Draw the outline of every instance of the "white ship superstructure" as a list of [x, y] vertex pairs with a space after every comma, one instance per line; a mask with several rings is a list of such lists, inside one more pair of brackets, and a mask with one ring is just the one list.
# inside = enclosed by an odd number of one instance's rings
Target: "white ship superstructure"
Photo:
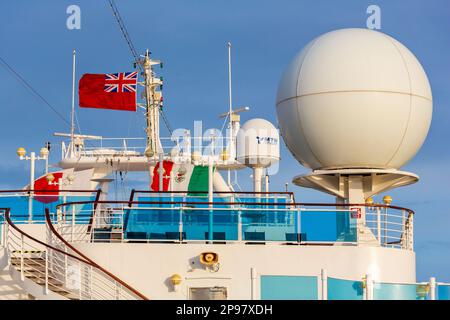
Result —
[[[450, 285], [432, 279], [417, 284], [414, 247], [414, 210], [392, 205], [390, 196], [383, 197], [383, 203], [375, 203], [374, 197], [394, 188], [406, 186], [419, 180], [417, 174], [401, 171], [401, 167], [417, 153], [426, 137], [431, 123], [432, 95], [427, 77], [419, 62], [409, 50], [393, 38], [378, 32], [362, 29], [344, 29], [328, 33], [313, 40], [298, 54], [287, 68], [279, 85], [276, 105], [281, 137], [272, 123], [263, 119], [250, 119], [241, 126], [240, 112], [248, 109], [233, 110], [230, 96], [230, 109], [224, 116], [228, 119], [229, 129], [225, 138], [207, 137], [208, 148], [201, 147], [206, 137], [199, 137], [187, 130], [178, 136], [163, 139], [159, 132], [162, 81], [154, 74], [153, 67], [161, 63], [151, 59], [148, 50], [142, 60], [147, 129], [145, 138], [106, 138], [72, 132], [55, 134], [70, 141], [62, 143], [60, 170], [37, 178], [45, 188], [39, 190], [30, 182], [26, 189], [0, 191], [0, 205], [2, 214], [0, 298], [72, 299], [257, 299], [360, 300], [387, 299], [449, 299]], [[331, 203], [297, 202], [293, 193], [271, 191], [265, 170], [280, 160], [281, 138], [299, 162], [312, 171], [307, 174], [293, 177], [294, 184], [330, 194], [337, 199]], [[135, 171], [150, 177], [148, 190], [135, 190], [118, 200], [111, 200], [107, 193], [114, 173]], [[231, 172], [245, 168], [253, 169], [253, 191], [239, 191], [231, 182]], [[17, 152], [23, 158], [27, 153], [22, 149]]]

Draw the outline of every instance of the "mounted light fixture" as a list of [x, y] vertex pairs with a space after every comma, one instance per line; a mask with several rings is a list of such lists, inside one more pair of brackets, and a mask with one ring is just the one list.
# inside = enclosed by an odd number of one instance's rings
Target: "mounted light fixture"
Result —
[[391, 196], [387, 195], [383, 197], [383, 201], [386, 205], [390, 205], [391, 204], [393, 200]]
[[174, 291], [178, 291], [179, 286], [181, 283], [183, 279], [182, 279], [181, 275], [177, 274], [173, 274], [170, 278], [170, 280], [173, 286]]
[[19, 157], [24, 157], [26, 155], [26, 151], [25, 148], [21, 147], [19, 148], [18, 148], [16, 152]]
[[49, 184], [55, 180], [55, 178], [53, 174], [49, 173], [48, 175], [47, 173], [46, 179]]
[[44, 147], [40, 149], [40, 155], [42, 158], [46, 158], [48, 156], [49, 152], [49, 150], [45, 147]]

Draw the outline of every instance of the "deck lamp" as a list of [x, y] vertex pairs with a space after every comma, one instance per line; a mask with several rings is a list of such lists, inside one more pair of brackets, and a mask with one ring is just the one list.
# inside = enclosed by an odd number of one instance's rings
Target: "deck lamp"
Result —
[[35, 178], [35, 164], [36, 160], [46, 160], [46, 171], [48, 167], [48, 156], [49, 152], [47, 148], [41, 148], [39, 156], [36, 156], [36, 152], [30, 152], [30, 156], [26, 156], [26, 151], [24, 147], [19, 147], [16, 152], [20, 160], [30, 160], [30, 176], [29, 191], [30, 189], [29, 200], [28, 209], [29, 221], [32, 221], [33, 203], [33, 193]]
[[19, 148], [18, 148], [16, 152], [19, 157], [24, 157], [26, 155], [26, 151], [25, 148], [21, 147]]
[[48, 175], [47, 173], [46, 179], [49, 184], [51, 184], [55, 179], [54, 175], [50, 173]]
[[75, 175], [71, 174], [67, 175], [66, 179], [65, 180], [67, 181], [63, 181], [63, 180], [61, 177], [58, 182], [54, 182], [55, 178], [53, 174], [51, 173], [50, 173], [46, 175], [46, 179], [48, 183], [48, 185], [57, 185], [61, 186], [66, 185], [71, 185], [75, 179]]
[[386, 205], [390, 205], [391, 204], [393, 200], [391, 196], [388, 195], [383, 197], [383, 201]]
[[173, 286], [174, 291], [178, 291], [179, 285], [181, 284], [182, 280], [182, 279], [181, 275], [177, 274], [173, 274], [170, 278], [170, 280]]
[[50, 151], [46, 148], [44, 147], [40, 149], [40, 156], [44, 158], [48, 156], [49, 152]]
[[365, 201], [366, 207], [367, 205], [367, 209], [370, 213], [370, 211], [374, 211], [375, 209], [376, 208], [372, 207], [374, 203], [374, 201], [372, 197], [368, 197]]

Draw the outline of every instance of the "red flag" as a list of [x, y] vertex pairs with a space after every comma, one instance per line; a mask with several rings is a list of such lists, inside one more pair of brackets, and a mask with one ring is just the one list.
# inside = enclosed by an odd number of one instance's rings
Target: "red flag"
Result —
[[123, 72], [125, 73], [107, 74], [84, 74], [79, 82], [79, 107], [108, 109], [130, 111], [136, 111], [136, 98], [137, 72]]
[[[168, 191], [169, 187], [170, 177], [170, 173], [172, 170], [174, 163], [171, 161], [164, 160], [163, 163], [163, 191]], [[153, 171], [153, 179], [151, 183], [151, 189], [154, 191], [160, 191], [159, 188], [159, 170], [160, 162], [158, 162], [155, 167]]]

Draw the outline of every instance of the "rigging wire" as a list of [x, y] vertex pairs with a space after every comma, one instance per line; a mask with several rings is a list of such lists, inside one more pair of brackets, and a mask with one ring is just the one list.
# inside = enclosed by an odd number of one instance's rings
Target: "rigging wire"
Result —
[[130, 36], [127, 30], [123, 20], [115, 3], [114, 0], [108, 0], [119, 27], [125, 39], [134, 58], [136, 64], [140, 69], [142, 72], [143, 70], [142, 66], [138, 63], [139, 61], [139, 56], [134, 46]]
[[169, 132], [170, 136], [172, 136], [173, 132], [173, 131], [168, 120], [166, 115], [162, 109], [160, 109], [160, 113], [164, 123], [165, 123], [165, 125]]
[[[139, 56], [134, 46], [131, 38], [128, 32], [124, 22], [116, 5], [114, 0], [108, 0], [111, 9], [121, 31], [124, 38], [127, 43], [130, 50], [134, 58], [136, 66], [139, 66], [140, 71], [144, 71], [142, 66], [139, 62]], [[167, 117], [162, 108], [160, 108], [159, 111], [165, 125], [171, 136], [173, 132]]]
[[[22, 76], [9, 64], [0, 56], [0, 61], [4, 68], [12, 74], [18, 81], [20, 83], [47, 106], [66, 124], [70, 127], [71, 123], [53, 106], [35, 89], [32, 86], [29, 82], [25, 80], [23, 76]], [[75, 117], [79, 133], [81, 134], [81, 128], [79, 122], [77, 113], [75, 113]], [[86, 141], [87, 146], [92, 144], [88, 141]], [[77, 162], [78, 163], [80, 159], [78, 159]]]
[[[65, 123], [70, 127], [71, 123], [53, 106], [40, 94], [32, 87], [30, 83], [25, 80], [16, 70], [1, 57], [0, 56], [0, 61], [4, 68], [12, 74], [18, 81], [20, 83], [34, 95], [39, 99], [46, 105]], [[76, 118], [76, 120], [79, 132], [81, 133], [80, 125], [79, 124], [77, 114], [75, 114]], [[79, 157], [75, 165], [75, 168], [78, 167], [78, 164], [81, 158]], [[85, 144], [90, 144], [87, 140]]]
[[27, 89], [39, 99], [54, 112], [63, 121], [69, 126], [71, 126], [70, 122], [54, 107], [40, 94], [32, 87], [30, 83], [25, 80], [18, 72], [1, 57], [0, 56], [0, 61], [4, 67], [6, 69]]

